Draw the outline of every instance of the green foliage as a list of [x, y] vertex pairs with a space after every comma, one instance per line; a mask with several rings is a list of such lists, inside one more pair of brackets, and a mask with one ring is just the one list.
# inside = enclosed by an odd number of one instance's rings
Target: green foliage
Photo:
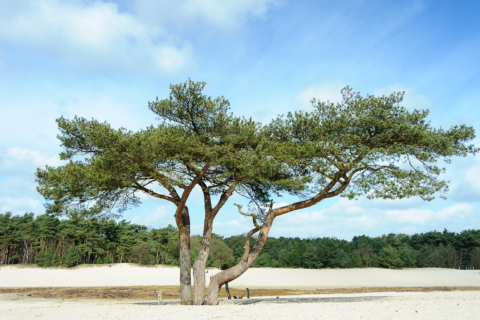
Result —
[[[109, 124], [78, 117], [72, 119], [58, 118], [57, 122], [60, 132], [58, 136], [63, 150], [60, 154], [61, 160], [69, 160], [65, 165], [37, 170], [38, 191], [48, 200], [47, 211], [56, 214], [117, 217], [129, 207], [140, 205], [139, 192], [179, 205], [181, 197], [174, 187], [187, 188], [202, 169], [207, 169], [200, 182], [200, 186], [208, 186], [208, 193], [225, 195], [229, 187], [238, 188], [240, 192], [250, 192], [252, 199], [264, 201], [269, 190], [291, 189], [292, 186], [270, 185], [270, 180], [287, 181], [290, 175], [284, 166], [273, 159], [264, 146], [268, 139], [261, 133], [262, 125], [250, 119], [238, 118], [229, 113], [229, 102], [223, 97], [213, 99], [201, 93], [206, 83], [189, 81], [185, 83], [170, 86], [171, 92], [169, 98], [148, 103], [149, 109], [159, 117], [160, 124], [135, 132], [122, 128], [115, 130]], [[154, 184], [164, 189], [168, 194], [157, 193], [151, 188]]]
[[62, 264], [67, 267], [73, 267], [77, 265], [78, 264], [79, 254], [79, 253], [75, 246], [71, 245], [67, 251], [66, 254], [63, 259]]
[[441, 244], [432, 251], [428, 258], [429, 264], [435, 267], [439, 267], [456, 268], [461, 264], [461, 258], [452, 245], [448, 244], [447, 246]]
[[310, 112], [299, 111], [276, 118], [266, 129], [274, 141], [278, 143], [272, 151], [278, 161], [283, 161], [288, 164], [308, 181], [311, 193], [331, 197], [340, 195], [353, 199], [363, 195], [369, 198], [397, 199], [418, 196], [425, 200], [431, 200], [438, 193], [442, 198], [448, 189], [447, 183], [437, 177], [445, 170], [435, 165], [438, 159], [442, 158], [449, 162], [452, 156], [464, 156], [478, 152], [474, 146], [465, 144], [475, 138], [474, 128], [463, 125], [454, 126], [447, 130], [433, 128], [426, 119], [428, 115], [428, 110], [419, 110], [409, 111], [399, 105], [403, 99], [403, 93], [394, 93], [388, 96], [376, 97], [369, 94], [364, 98], [347, 87], [342, 90], [343, 101], [337, 104], [312, 100], [314, 111]]
[[476, 269], [480, 269], [480, 248], [478, 247], [471, 249], [470, 257], [470, 261], [469, 265], [470, 267], [474, 267]]
[[319, 258], [315, 248], [314, 246], [309, 246], [305, 251], [305, 252], [302, 256], [301, 260], [302, 262], [302, 266], [305, 268], [320, 268], [322, 265]]
[[139, 263], [137, 264], [144, 265], [149, 264], [151, 260], [150, 255], [150, 251], [147, 244], [145, 243], [141, 243], [133, 246], [130, 252], [129, 258], [130, 262]]
[[49, 246], [51, 247], [48, 247], [47, 251], [40, 251], [35, 257], [35, 262], [38, 266], [45, 267], [54, 267], [58, 265], [59, 263], [59, 259], [55, 252], [53, 246]]
[[399, 255], [398, 250], [390, 245], [389, 245], [385, 247], [384, 247], [380, 253], [379, 256], [379, 262], [382, 267], [389, 268], [400, 268], [404, 265]]
[[356, 253], [357, 257], [356, 265], [360, 267], [363, 266], [369, 267], [375, 265], [376, 255], [375, 251], [372, 248], [368, 247], [362, 247], [354, 252]]
[[[32, 213], [17, 217], [7, 213], [0, 215], [0, 228], [4, 231], [0, 236], [0, 256], [2, 264], [31, 263], [37, 262], [41, 266], [50, 266], [61, 265], [71, 267], [85, 263], [115, 263], [130, 261], [137, 263], [179, 265], [179, 245], [178, 230], [171, 225], [161, 229], [148, 229], [144, 226], [132, 224], [124, 220], [117, 222], [110, 220], [79, 217], [61, 220], [52, 216], [45, 215], [34, 217]], [[311, 239], [289, 238], [269, 238], [254, 265], [256, 267], [328, 268], [380, 267], [393, 267], [401, 265], [412, 268], [419, 267], [473, 267], [480, 268], [480, 230], [466, 230], [460, 233], [446, 231], [434, 231], [410, 236], [403, 234], [389, 234], [378, 237], [356, 236], [350, 241], [327, 237]], [[226, 268], [238, 262], [243, 255], [245, 242], [245, 235], [237, 235], [226, 238], [214, 234], [207, 266]], [[384, 264], [380, 257], [384, 251], [396, 249], [400, 262]], [[201, 244], [201, 238], [192, 235], [190, 243], [192, 263], [196, 260]], [[143, 260], [138, 260], [134, 248], [143, 248], [144, 256]], [[256, 239], [252, 239], [251, 248], [255, 243]]]
[[144, 226], [129, 223], [124, 220], [117, 222], [110, 220], [90, 218], [78, 216], [62, 220], [47, 214], [34, 217], [32, 213], [21, 216], [14, 216], [10, 213], [0, 214], [0, 227], [4, 232], [0, 236], [0, 264], [31, 263], [36, 263], [41, 266], [55, 266], [60, 264], [69, 267], [84, 263], [115, 263], [128, 261], [132, 248], [139, 243], [145, 243], [148, 247], [152, 256], [148, 263], [178, 264], [178, 230], [171, 226], [161, 229], [153, 229], [149, 230]]
[[232, 266], [235, 260], [232, 249], [223, 241], [215, 237], [212, 241], [208, 259], [207, 260], [207, 267], [214, 267], [219, 268], [223, 270], [228, 268]]
[[414, 249], [407, 245], [406, 245], [399, 247], [399, 257], [402, 261], [403, 268], [404, 267], [412, 268], [416, 266], [416, 257], [417, 255]]

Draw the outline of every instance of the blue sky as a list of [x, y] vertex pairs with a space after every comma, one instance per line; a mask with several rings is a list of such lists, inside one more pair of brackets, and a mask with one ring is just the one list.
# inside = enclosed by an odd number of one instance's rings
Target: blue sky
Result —
[[[410, 109], [420, 108], [432, 111], [429, 118], [434, 126], [471, 125], [480, 131], [480, 1], [379, 1], [175, 0], [90, 1], [86, 0], [0, 0], [0, 196], [0, 212], [10, 211], [17, 215], [26, 212], [43, 213], [43, 199], [35, 191], [34, 170], [45, 165], [59, 165], [56, 118], [79, 116], [110, 122], [113, 126], [137, 130], [156, 123], [155, 117], [147, 108], [147, 102], [168, 97], [169, 84], [191, 80], [207, 82], [206, 94], [214, 97], [222, 95], [230, 100], [233, 112], [266, 123], [274, 116], [293, 110], [310, 110], [310, 99], [338, 101], [341, 88], [347, 85], [364, 94], [389, 94], [395, 91], [406, 91], [404, 106]], [[393, 201], [360, 199], [354, 202], [338, 198], [277, 218], [270, 235], [307, 237], [332, 236], [347, 239], [360, 234], [375, 236], [391, 232], [413, 233], [447, 228], [454, 231], [480, 227], [480, 155], [454, 159], [443, 178], [450, 181], [451, 190], [447, 200], [422, 201], [415, 198]], [[125, 219], [155, 227], [173, 224], [173, 205], [146, 197], [141, 207], [125, 212]], [[215, 221], [214, 232], [227, 236], [247, 232], [252, 223], [238, 214], [233, 202], [246, 203], [236, 195], [225, 206]], [[188, 203], [192, 216], [193, 234], [202, 231], [202, 195], [196, 189]], [[276, 199], [277, 204], [295, 201], [291, 196]]]

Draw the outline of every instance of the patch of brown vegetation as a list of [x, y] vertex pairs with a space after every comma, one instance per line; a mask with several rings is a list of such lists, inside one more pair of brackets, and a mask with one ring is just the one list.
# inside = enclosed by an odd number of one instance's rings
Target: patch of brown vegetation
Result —
[[[155, 291], [162, 290], [164, 300], [180, 300], [180, 294], [179, 286], [140, 286], [138, 287], [55, 287], [31, 288], [0, 288], [0, 293], [15, 293], [24, 296], [40, 298], [81, 299], [129, 299], [156, 300]], [[360, 293], [383, 292], [423, 292], [446, 291], [480, 291], [480, 287], [364, 287], [360, 288], [349, 288], [297, 290], [291, 289], [250, 289], [250, 297], [275, 296], [288, 296], [312, 294], [337, 294]], [[232, 296], [247, 296], [246, 290], [230, 288], [230, 292]], [[220, 298], [227, 298], [225, 288], [221, 288]]]

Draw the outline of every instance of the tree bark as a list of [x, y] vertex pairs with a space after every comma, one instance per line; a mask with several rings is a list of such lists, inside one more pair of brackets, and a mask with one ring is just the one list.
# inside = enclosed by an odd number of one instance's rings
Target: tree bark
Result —
[[211, 242], [213, 222], [216, 215], [232, 194], [240, 180], [235, 180], [221, 196], [219, 201], [216, 206], [212, 208], [211, 198], [209, 189], [205, 183], [201, 179], [198, 183], [202, 189], [204, 196], [205, 214], [202, 244], [199, 254], [193, 266], [194, 286], [194, 305], [203, 305], [205, 302], [205, 268], [209, 253]]
[[190, 245], [190, 222], [188, 208], [184, 207], [181, 218], [182, 225], [178, 226], [180, 234], [179, 236], [180, 244], [180, 287], [181, 305], [191, 305], [192, 294], [191, 285], [191, 268]]
[[212, 232], [213, 224], [213, 219], [206, 218], [204, 225], [204, 230], [202, 242], [202, 246], [193, 267], [194, 287], [194, 299], [193, 303], [196, 305], [203, 305], [205, 302], [205, 270], [206, 262], [208, 258], [211, 241]]
[[[229, 269], [220, 272], [210, 278], [210, 283], [208, 291], [207, 302], [208, 305], [218, 305], [221, 286], [237, 278], [245, 272], [253, 263], [263, 248], [275, 217], [274, 211], [271, 211], [267, 216], [261, 229], [257, 228], [252, 229], [247, 235], [244, 250], [244, 254], [241, 261], [235, 266]], [[249, 250], [251, 238], [259, 229], [261, 231], [253, 248]]]

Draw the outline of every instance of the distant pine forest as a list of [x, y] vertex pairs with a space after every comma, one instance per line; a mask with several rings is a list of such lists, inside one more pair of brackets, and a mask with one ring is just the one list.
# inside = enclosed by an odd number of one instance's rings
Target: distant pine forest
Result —
[[[118, 222], [111, 220], [75, 217], [68, 219], [62, 219], [46, 214], [35, 217], [31, 212], [17, 217], [8, 212], [0, 215], [0, 264], [35, 264], [42, 267], [52, 267], [56, 266], [73, 267], [80, 264], [104, 264], [130, 262], [145, 265], [163, 264], [175, 266], [179, 264], [179, 237], [177, 229], [171, 225], [160, 229], [150, 228], [123, 220]], [[392, 233], [378, 237], [356, 236], [350, 241], [327, 237], [302, 239], [281, 237], [268, 239], [262, 252], [253, 267], [296, 268], [348, 268], [371, 267], [394, 268], [417, 268], [432, 267], [464, 269], [480, 268], [480, 230], [466, 230], [459, 233], [445, 231], [432, 231], [414, 235], [396, 234]], [[225, 237], [214, 234], [207, 267], [228, 268], [236, 264], [244, 253], [245, 235]], [[198, 254], [201, 241], [201, 236], [191, 236], [191, 253], [192, 265]]]

